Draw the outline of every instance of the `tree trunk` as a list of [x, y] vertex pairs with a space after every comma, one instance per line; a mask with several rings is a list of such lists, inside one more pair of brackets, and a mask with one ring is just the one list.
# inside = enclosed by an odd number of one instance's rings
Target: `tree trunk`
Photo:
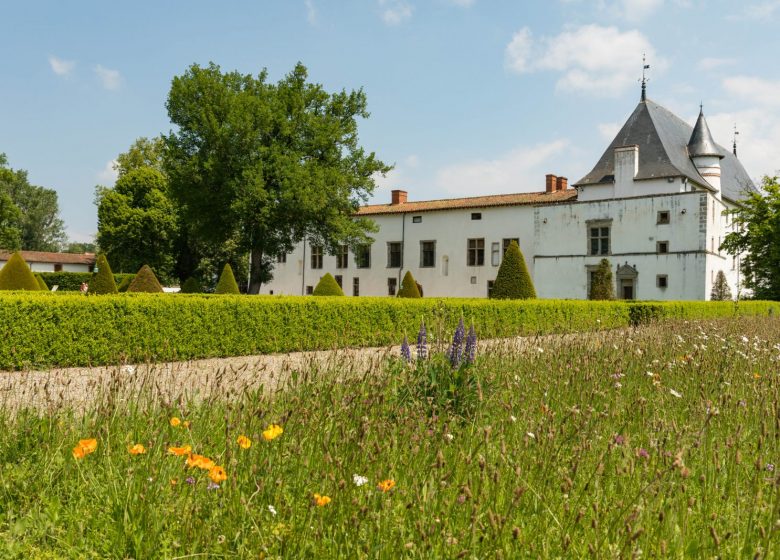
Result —
[[251, 258], [250, 279], [248, 289], [248, 293], [254, 295], [258, 294], [262, 285], [262, 269], [263, 253], [262, 249], [254, 248], [251, 251]]

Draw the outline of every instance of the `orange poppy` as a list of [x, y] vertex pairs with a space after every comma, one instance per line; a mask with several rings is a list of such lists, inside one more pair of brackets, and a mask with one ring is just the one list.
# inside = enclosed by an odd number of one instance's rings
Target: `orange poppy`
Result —
[[313, 499], [316, 506], [321, 507], [325, 506], [331, 502], [331, 498], [326, 495], [322, 495], [315, 493], [313, 495]]
[[186, 445], [181, 447], [168, 447], [168, 453], [173, 455], [180, 456], [189, 455], [192, 449], [190, 445]]
[[72, 453], [75, 459], [81, 459], [87, 455], [93, 453], [97, 448], [97, 440], [93, 438], [94, 439], [85, 439], [79, 440], [78, 444], [73, 448]]
[[392, 489], [395, 485], [395, 481], [391, 479], [380, 481], [377, 487], [377, 488], [383, 492], [387, 492]]
[[142, 444], [138, 443], [128, 448], [128, 450], [131, 455], [136, 455], [143, 454], [147, 453], [145, 448]]
[[210, 459], [204, 456], [195, 454], [190, 454], [185, 462], [188, 467], [196, 467], [205, 470], [209, 470], [215, 466], [215, 463]]
[[211, 480], [215, 483], [221, 482], [227, 479], [226, 471], [220, 466], [214, 466], [209, 469], [209, 476]]
[[169, 421], [170, 425], [173, 427], [177, 427], [181, 424], [181, 420], [177, 417], [172, 417]]

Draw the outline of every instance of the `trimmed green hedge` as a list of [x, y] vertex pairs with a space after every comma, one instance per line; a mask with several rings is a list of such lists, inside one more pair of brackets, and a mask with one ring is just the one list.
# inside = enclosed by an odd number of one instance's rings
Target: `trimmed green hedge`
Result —
[[[40, 275], [50, 290], [53, 285], [58, 285], [58, 291], [72, 291], [79, 292], [82, 283], [89, 283], [92, 278], [94, 273], [88, 272], [83, 273], [77, 272], [41, 272]], [[131, 280], [136, 274], [116, 273], [114, 278], [117, 285], [121, 284], [127, 277]]]
[[265, 296], [219, 296], [199, 294], [126, 294], [89, 298], [67, 293], [54, 298], [39, 292], [9, 292], [0, 296], [0, 370], [34, 367], [99, 365], [132, 362], [179, 360], [333, 348], [397, 344], [403, 336], [415, 334], [423, 317], [433, 337], [437, 316], [446, 316], [445, 332], [449, 333], [462, 315], [468, 324], [473, 322], [481, 338], [572, 332], [613, 328], [658, 319], [692, 319], [767, 314], [771, 311], [780, 318], [780, 302], [743, 302], [736, 306], [730, 302], [647, 302], [528, 300], [522, 302], [473, 299], [324, 298]]

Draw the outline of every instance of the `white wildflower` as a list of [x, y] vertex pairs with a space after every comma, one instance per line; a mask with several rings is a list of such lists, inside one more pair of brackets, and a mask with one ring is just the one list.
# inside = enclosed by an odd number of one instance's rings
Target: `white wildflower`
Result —
[[366, 484], [368, 481], [367, 477], [361, 476], [357, 474], [353, 474], [353, 481], [355, 485], [359, 487]]
[[682, 394], [678, 392], [673, 389], [670, 389], [670, 394], [675, 397], [678, 398], [682, 398]]
[[536, 438], [535, 434], [531, 432], [527, 432], [527, 434], [526, 434], [529, 438], [534, 439]]
[[278, 515], [277, 514], [277, 511], [273, 505], [268, 505], [268, 511], [274, 516]]
[[512, 416], [511, 414], [510, 419], [512, 422], [516, 422], [517, 420], [517, 419], [513, 414]]
[[447, 441], [453, 441], [454, 437], [454, 435], [450, 433], [448, 433], [444, 435], [445, 439], [447, 439]]

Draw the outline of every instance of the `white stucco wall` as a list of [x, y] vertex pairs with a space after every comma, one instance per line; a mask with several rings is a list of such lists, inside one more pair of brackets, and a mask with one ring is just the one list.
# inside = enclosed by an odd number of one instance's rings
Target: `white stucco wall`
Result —
[[[55, 272], [55, 264], [51, 263], [27, 262], [33, 272]], [[89, 265], [83, 264], [62, 264], [62, 272], [89, 272]], [[5, 265], [6, 261], [0, 260], [0, 268]]]

